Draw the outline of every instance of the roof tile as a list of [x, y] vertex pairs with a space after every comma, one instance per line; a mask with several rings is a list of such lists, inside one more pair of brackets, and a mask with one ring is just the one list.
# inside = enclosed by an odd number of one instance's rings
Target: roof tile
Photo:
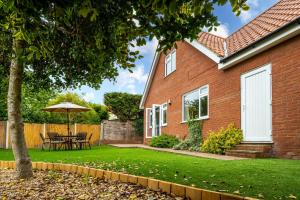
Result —
[[300, 0], [280, 0], [273, 6], [267, 10], [244, 26], [226, 38], [224, 38], [205, 32], [201, 32], [199, 35], [198, 41], [214, 52], [221, 57], [225, 57], [224, 42], [226, 42], [227, 51], [228, 55], [233, 54], [242, 49], [248, 46], [262, 38], [266, 37], [266, 36], [287, 24], [295, 20], [300, 17]]

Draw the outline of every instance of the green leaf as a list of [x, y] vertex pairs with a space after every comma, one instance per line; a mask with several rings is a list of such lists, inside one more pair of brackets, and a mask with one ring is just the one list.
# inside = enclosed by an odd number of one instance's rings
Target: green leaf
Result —
[[83, 17], [86, 18], [91, 11], [91, 9], [86, 7], [84, 7], [80, 9], [78, 13], [78, 15]]

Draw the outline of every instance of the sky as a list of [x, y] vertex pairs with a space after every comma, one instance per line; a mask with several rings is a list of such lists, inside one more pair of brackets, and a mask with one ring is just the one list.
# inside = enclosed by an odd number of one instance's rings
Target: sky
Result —
[[[143, 94], [144, 89], [154, 56], [157, 44], [156, 39], [151, 41], [147, 42], [146, 46], [140, 47], [139, 49], [142, 56], [143, 54], [143, 58], [135, 62], [136, 66], [133, 70], [133, 74], [126, 70], [120, 70], [115, 82], [111, 82], [107, 80], [104, 81], [101, 86], [100, 89], [96, 90], [90, 87], [84, 86], [73, 91], [83, 96], [86, 101], [103, 104], [103, 98], [105, 93], [112, 92], [126, 92], [134, 94]], [[236, 16], [232, 13], [230, 5], [220, 6], [222, 7], [216, 7], [214, 13], [218, 18], [220, 25], [217, 31], [212, 31], [211, 33], [224, 37], [226, 37], [237, 30], [277, 2], [277, 0], [247, 0], [249, 7], [250, 5], [250, 10], [242, 12], [240, 16]]]

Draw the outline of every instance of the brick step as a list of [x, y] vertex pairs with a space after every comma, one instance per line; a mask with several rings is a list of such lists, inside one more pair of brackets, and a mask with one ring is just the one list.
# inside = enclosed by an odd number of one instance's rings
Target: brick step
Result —
[[243, 150], [258, 151], [268, 153], [272, 150], [272, 145], [270, 144], [239, 144], [234, 147], [234, 150]]
[[232, 156], [248, 158], [263, 158], [270, 157], [270, 153], [266, 153], [261, 151], [245, 150], [237, 150], [233, 149], [235, 150], [227, 150], [225, 154], [228, 156]]

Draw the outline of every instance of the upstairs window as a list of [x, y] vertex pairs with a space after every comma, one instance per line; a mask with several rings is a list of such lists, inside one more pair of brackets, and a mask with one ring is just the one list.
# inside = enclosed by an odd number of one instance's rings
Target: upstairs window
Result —
[[176, 70], [176, 50], [171, 51], [166, 57], [165, 60], [165, 76], [167, 76]]

